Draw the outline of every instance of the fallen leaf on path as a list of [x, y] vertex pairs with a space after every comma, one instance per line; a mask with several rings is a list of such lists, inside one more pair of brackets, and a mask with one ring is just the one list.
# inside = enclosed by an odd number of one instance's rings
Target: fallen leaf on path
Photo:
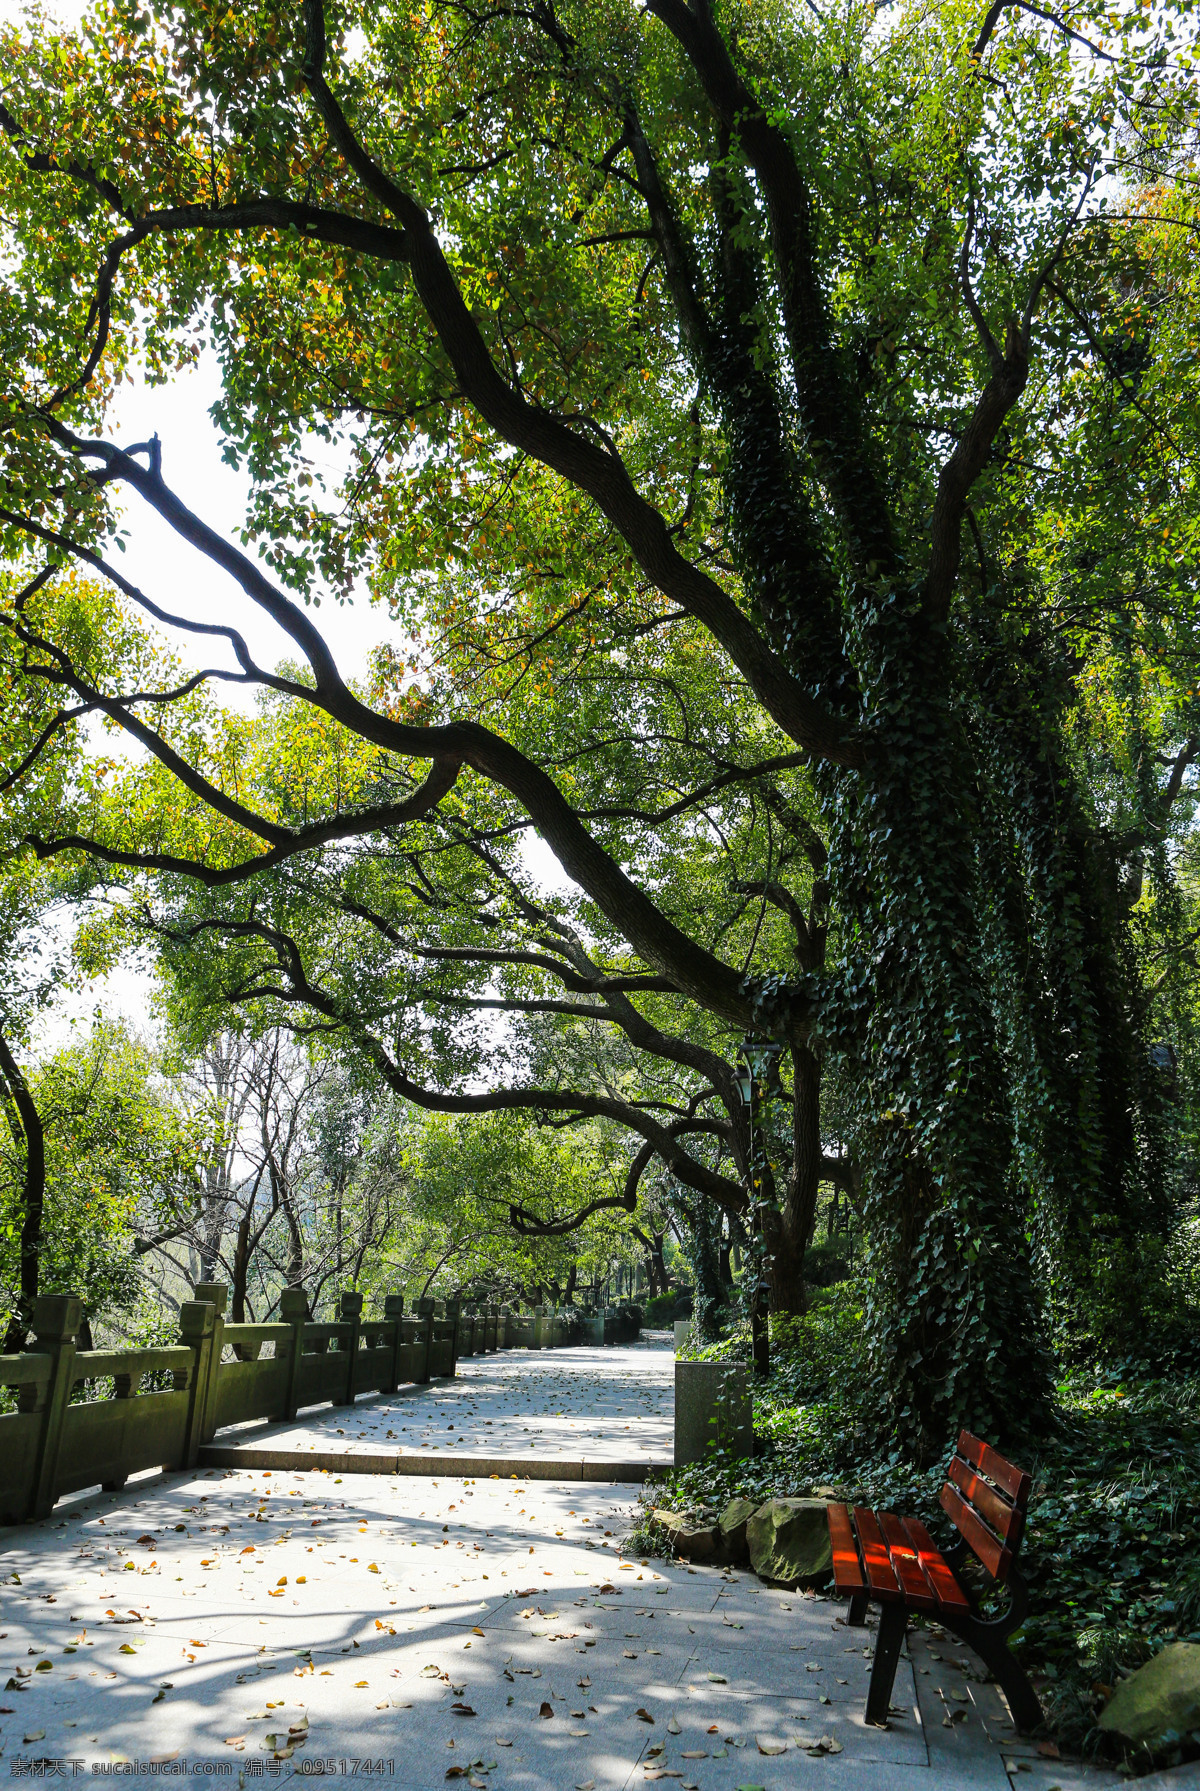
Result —
[[682, 1727], [675, 1716], [671, 1716], [668, 1721], [667, 1726], [668, 1732], [673, 1735], [679, 1735], [682, 1731]]
[[452, 1711], [457, 1714], [467, 1716], [474, 1716], [476, 1713], [474, 1708], [462, 1702], [456, 1702], [451, 1707]]
[[639, 1707], [636, 1712], [636, 1718], [650, 1724], [654, 1724], [655, 1720], [651, 1713], [643, 1707]]
[[45, 1735], [45, 1730], [44, 1729], [25, 1734], [23, 1738], [24, 1743], [28, 1744], [43, 1739]]
[[547, 1701], [543, 1701], [540, 1706], [539, 1712], [539, 1716], [544, 1719], [548, 1719], [553, 1718], [554, 1714], [552, 1705]]
[[755, 1736], [757, 1750], [764, 1755], [779, 1755], [786, 1751], [787, 1743], [763, 1736]]

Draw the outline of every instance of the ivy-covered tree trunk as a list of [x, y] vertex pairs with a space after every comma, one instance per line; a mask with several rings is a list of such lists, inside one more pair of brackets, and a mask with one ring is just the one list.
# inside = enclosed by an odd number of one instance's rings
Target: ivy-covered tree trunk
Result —
[[963, 1422], [1002, 1438], [1018, 1423], [1035, 1425], [1046, 1409], [1049, 1382], [1031, 1266], [1027, 1201], [1016, 1171], [991, 968], [981, 944], [987, 932], [988, 896], [979, 877], [977, 781], [970, 743], [951, 697], [947, 645], [915, 627], [911, 606], [883, 601], [861, 638], [864, 704], [869, 730], [868, 765], [863, 774], [835, 782], [830, 805], [834, 820], [831, 875], [853, 935], [847, 966], [828, 1003], [829, 1032], [865, 1071], [856, 1081], [867, 1167], [864, 1213], [869, 1273], [868, 1321], [873, 1358], [882, 1370], [881, 1403], [908, 1451], [919, 1461], [935, 1460]]

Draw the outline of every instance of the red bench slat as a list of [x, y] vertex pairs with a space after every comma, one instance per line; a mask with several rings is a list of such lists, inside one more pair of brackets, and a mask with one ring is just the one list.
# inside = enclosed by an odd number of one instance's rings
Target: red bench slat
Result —
[[947, 1481], [942, 1488], [939, 1500], [942, 1507], [978, 1558], [998, 1582], [1003, 1583], [1013, 1560], [1012, 1551], [1001, 1543], [984, 1524], [974, 1510], [951, 1482]]
[[951, 1569], [937, 1549], [925, 1526], [917, 1518], [906, 1518], [902, 1522], [917, 1555], [921, 1568], [941, 1607], [965, 1613], [970, 1612], [970, 1603], [957, 1581]]
[[1024, 1512], [1010, 1503], [963, 1460], [956, 1456], [951, 1460], [948, 1470], [948, 1477], [1000, 1538], [1014, 1547], [1019, 1540], [1023, 1529]]
[[1030, 1474], [1004, 1458], [990, 1445], [965, 1430], [959, 1434], [957, 1454], [1002, 1489], [1022, 1511], [1027, 1504], [1032, 1483]]
[[835, 1582], [839, 1591], [852, 1595], [866, 1591], [866, 1582], [854, 1538], [848, 1507], [843, 1504], [829, 1504], [827, 1508]]
[[918, 1610], [936, 1610], [937, 1601], [922, 1571], [917, 1554], [900, 1518], [893, 1513], [878, 1513], [878, 1522], [888, 1549], [890, 1562], [909, 1605]]
[[854, 1507], [853, 1521], [871, 1593], [882, 1601], [899, 1601], [903, 1596], [890, 1561], [886, 1544], [874, 1514], [866, 1508]]

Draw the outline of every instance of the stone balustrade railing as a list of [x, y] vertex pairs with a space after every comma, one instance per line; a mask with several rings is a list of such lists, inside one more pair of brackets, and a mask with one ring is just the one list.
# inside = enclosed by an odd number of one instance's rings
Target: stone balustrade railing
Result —
[[[422, 1299], [406, 1314], [403, 1295], [386, 1296], [381, 1319], [364, 1319], [362, 1294], [342, 1294], [336, 1321], [310, 1321], [302, 1290], [282, 1292], [279, 1323], [247, 1324], [226, 1322], [227, 1288], [200, 1282], [180, 1311], [180, 1343], [169, 1347], [91, 1352], [76, 1348], [83, 1303], [71, 1295], [42, 1296], [35, 1305], [33, 1347], [20, 1354], [0, 1356], [0, 1384], [15, 1392], [16, 1410], [0, 1414], [0, 1524], [45, 1517], [60, 1497], [93, 1486], [117, 1491], [131, 1475], [149, 1469], [192, 1469], [202, 1447], [227, 1427], [257, 1420], [292, 1421], [302, 1409], [326, 1404], [349, 1405], [362, 1393], [392, 1393], [403, 1384], [455, 1376], [458, 1358], [511, 1347], [536, 1349], [636, 1341], [641, 1315], [634, 1307], [587, 1313], [540, 1308], [526, 1315], [502, 1309], [462, 1310], [458, 1303]], [[111, 1398], [81, 1397], [87, 1385], [112, 1379]]]

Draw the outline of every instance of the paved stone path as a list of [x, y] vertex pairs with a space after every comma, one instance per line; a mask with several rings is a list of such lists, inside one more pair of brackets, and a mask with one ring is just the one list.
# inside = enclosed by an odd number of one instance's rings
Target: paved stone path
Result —
[[456, 1381], [440, 1381], [361, 1401], [354, 1409], [325, 1407], [302, 1415], [297, 1423], [248, 1426], [221, 1433], [220, 1444], [328, 1457], [333, 1449], [347, 1456], [400, 1457], [455, 1453], [507, 1463], [560, 1461], [627, 1462], [643, 1457], [668, 1464], [673, 1456], [673, 1351], [665, 1335], [625, 1348], [577, 1347], [543, 1351], [515, 1350], [460, 1360]]
[[[1014, 1736], [1000, 1697], [957, 1641], [915, 1634], [896, 1679], [896, 1712], [887, 1731], [862, 1723], [872, 1634], [846, 1630], [838, 1603], [763, 1588], [747, 1573], [638, 1560], [619, 1551], [635, 1514], [636, 1487], [556, 1484], [521, 1477], [411, 1479], [377, 1473], [210, 1471], [132, 1481], [123, 1493], [78, 1499], [41, 1524], [6, 1532], [0, 1579], [0, 1749], [12, 1770], [41, 1758], [125, 1773], [121, 1761], [239, 1786], [284, 1777], [357, 1778], [411, 1791], [457, 1782], [506, 1791], [616, 1791], [662, 1780], [685, 1791], [796, 1791], [818, 1784], [863, 1791], [1037, 1791], [1119, 1782], [1044, 1760]], [[614, 1371], [636, 1377], [652, 1352], [612, 1352]], [[565, 1389], [557, 1389], [539, 1424], [569, 1422]], [[478, 1422], [474, 1375], [462, 1385], [462, 1427]], [[562, 1359], [539, 1364], [538, 1382], [549, 1391]], [[480, 1384], [503, 1363], [476, 1363]], [[661, 1423], [649, 1410], [623, 1422]]]

